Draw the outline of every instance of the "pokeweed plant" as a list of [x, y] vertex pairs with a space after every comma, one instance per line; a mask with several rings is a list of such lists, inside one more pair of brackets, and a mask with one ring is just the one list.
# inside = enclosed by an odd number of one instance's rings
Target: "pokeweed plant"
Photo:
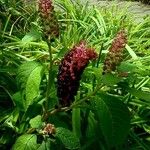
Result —
[[[91, 148], [108, 150], [115, 149], [149, 149], [149, 140], [148, 136], [149, 130], [149, 89], [150, 81], [149, 76], [150, 70], [149, 65], [149, 52], [143, 54], [149, 45], [149, 41], [144, 41], [147, 36], [148, 23], [149, 18], [146, 18], [144, 22], [138, 25], [132, 24], [126, 14], [119, 12], [114, 17], [114, 10], [99, 9], [95, 7], [89, 7], [88, 4], [83, 5], [69, 0], [56, 0], [55, 5], [53, 0], [39, 0], [37, 4], [38, 6], [38, 12], [30, 14], [22, 7], [19, 11], [19, 7], [12, 6], [12, 12], [25, 12], [20, 16], [25, 22], [29, 15], [30, 17], [26, 24], [31, 26], [29, 29], [20, 22], [16, 23], [11, 17], [19, 20], [18, 15], [14, 15], [11, 11], [6, 20], [6, 10], [2, 13], [3, 19], [1, 39], [0, 67], [0, 108], [1, 112], [0, 123], [0, 149], [39, 149], [43, 150], [56, 149], [93, 149]], [[28, 5], [23, 2], [19, 1], [23, 7]], [[142, 53], [143, 57], [138, 49], [139, 47], [143, 49]], [[135, 40], [139, 35], [141, 41]], [[33, 10], [28, 8], [26, 10]]]

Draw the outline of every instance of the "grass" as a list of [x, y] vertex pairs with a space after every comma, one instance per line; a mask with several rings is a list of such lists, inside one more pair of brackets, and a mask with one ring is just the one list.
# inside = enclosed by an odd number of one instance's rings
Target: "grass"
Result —
[[[150, 129], [149, 123], [150, 107], [149, 97], [150, 93], [150, 69], [149, 65], [150, 61], [150, 39], [150, 16], [146, 17], [143, 22], [139, 23], [134, 22], [132, 17], [124, 8], [120, 11], [117, 7], [107, 8], [100, 8], [93, 6], [85, 5], [74, 3], [70, 0], [56, 0], [55, 3], [56, 12], [60, 27], [60, 36], [51, 46], [53, 62], [53, 67], [51, 81], [51, 87], [49, 97], [44, 95], [47, 88], [49, 65], [49, 55], [47, 42], [43, 40], [39, 20], [38, 14], [34, 5], [27, 5], [20, 1], [9, 2], [0, 0], [0, 4], [3, 6], [0, 10], [0, 104], [0, 109], [1, 113], [0, 120], [0, 149], [16, 149], [23, 140], [22, 150], [25, 146], [32, 149], [64, 149], [91, 149], [93, 146], [98, 149], [108, 150], [113, 148], [116, 149], [139, 149], [148, 150], [150, 145], [150, 139], [149, 135]], [[74, 103], [69, 107], [59, 110], [54, 107], [58, 102], [56, 91], [56, 80], [58, 69], [58, 64], [65, 54], [72, 46], [81, 40], [86, 40], [89, 46], [94, 47], [96, 51], [100, 56], [97, 62], [90, 63], [84, 72], [80, 83], [80, 87]], [[102, 76], [103, 62], [113, 39], [117, 32], [124, 27], [128, 33], [128, 43], [125, 49], [124, 59], [118, 69], [121, 72], [127, 72], [129, 76], [120, 78], [117, 74], [113, 74]], [[49, 135], [42, 135], [44, 128], [47, 123], [55, 124], [56, 134]], [[44, 114], [45, 96], [49, 101], [47, 105], [49, 113], [45, 120]], [[130, 126], [127, 125], [131, 118]], [[28, 88], [28, 92], [23, 90]], [[33, 87], [35, 82], [37, 86]], [[32, 92], [29, 91], [32, 87]], [[27, 94], [23, 95], [24, 91]]]

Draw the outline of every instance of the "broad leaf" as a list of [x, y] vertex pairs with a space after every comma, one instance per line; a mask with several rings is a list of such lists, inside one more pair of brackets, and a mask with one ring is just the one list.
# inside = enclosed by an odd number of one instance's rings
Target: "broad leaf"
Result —
[[37, 150], [50, 150], [51, 148], [51, 143], [50, 139], [46, 139], [48, 140], [42, 142], [42, 143], [38, 148]]
[[88, 118], [88, 125], [86, 133], [86, 136], [89, 138], [97, 136], [96, 135], [96, 131], [95, 133], [96, 129], [95, 130], [97, 122], [96, 119], [95, 121], [94, 114], [90, 111]]
[[36, 144], [37, 139], [36, 135], [32, 134], [25, 134], [21, 136], [20, 136], [15, 143], [12, 149], [13, 150], [36, 150], [38, 146], [37, 142]]
[[30, 120], [30, 122], [29, 122], [32, 128], [41, 128], [42, 126], [42, 117], [43, 116], [39, 115]]
[[70, 149], [79, 149], [80, 148], [80, 144], [79, 140], [72, 132], [67, 129], [60, 127], [58, 128], [56, 128], [56, 138], [57, 138], [64, 144], [65, 148]]
[[107, 75], [103, 75], [102, 78], [102, 83], [106, 84], [104, 85], [113, 86], [117, 84], [117, 83], [121, 81], [121, 78], [118, 77], [112, 74], [105, 74]]
[[41, 36], [40, 32], [39, 32], [37, 27], [33, 26], [35, 27], [32, 27], [31, 31], [26, 34], [22, 39], [22, 43], [25, 44], [29, 42], [31, 42], [37, 40], [41, 38]]
[[22, 101], [22, 97], [21, 92], [18, 92], [16, 93], [12, 96], [13, 100], [16, 105], [18, 109], [22, 111], [25, 107], [25, 103], [26, 102]]
[[98, 98], [93, 101], [92, 102], [92, 106], [93, 106], [95, 111], [94, 112], [99, 123], [100, 131], [102, 131], [103, 134], [107, 143], [108, 147], [114, 147], [122, 144], [128, 134], [128, 133], [130, 126], [130, 117], [128, 109], [124, 103], [116, 98], [101, 93]]
[[124, 72], [135, 72], [137, 68], [137, 65], [129, 62], [122, 62], [118, 68], [119, 71]]
[[25, 109], [26, 111], [28, 107], [33, 103], [35, 98], [39, 95], [39, 88], [41, 80], [43, 67], [41, 64], [33, 61], [29, 62], [28, 62], [20, 66], [19, 70], [18, 71], [17, 80], [21, 88], [22, 92], [22, 101], [24, 100], [25, 105]]

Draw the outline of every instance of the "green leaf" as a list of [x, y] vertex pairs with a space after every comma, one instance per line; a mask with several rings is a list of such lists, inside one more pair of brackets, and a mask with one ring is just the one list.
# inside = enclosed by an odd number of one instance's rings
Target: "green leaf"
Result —
[[105, 85], [112, 86], [116, 85], [117, 83], [121, 81], [121, 78], [118, 77], [112, 74], [107, 74], [102, 76], [102, 81]]
[[134, 60], [138, 59], [137, 55], [135, 53], [131, 48], [130, 46], [126, 44], [126, 47], [125, 47], [127, 51], [128, 51], [132, 58], [132, 59], [136, 59]]
[[73, 133], [78, 137], [82, 136], [81, 135], [81, 123], [80, 112], [80, 108], [74, 108], [72, 111], [72, 123]]
[[86, 133], [86, 135], [88, 138], [93, 137], [97, 136], [96, 135], [96, 131], [95, 133], [96, 129], [95, 130], [97, 122], [96, 120], [95, 120], [93, 112], [90, 111], [88, 118], [88, 125]]
[[140, 90], [138, 90], [134, 88], [128, 88], [127, 91], [132, 94], [132, 95], [144, 100], [148, 102], [150, 102], [150, 93], [149, 92], [145, 92]]
[[0, 122], [1, 122], [6, 119], [11, 115], [12, 111], [12, 109], [4, 108], [0, 106], [0, 114], [1, 112], [0, 118]]
[[38, 95], [39, 97], [39, 88], [42, 76], [42, 73], [43, 67], [40, 63], [32, 61], [30, 62], [28, 62], [20, 66], [19, 70], [18, 71], [17, 80], [21, 88], [22, 92], [22, 102], [25, 103], [25, 109], [26, 111], [29, 106], [30, 105], [34, 102], [34, 100]]
[[65, 148], [70, 149], [79, 149], [80, 148], [80, 144], [79, 140], [72, 132], [67, 129], [60, 127], [58, 128], [56, 128], [56, 138], [57, 138], [64, 144]]
[[29, 105], [33, 102], [34, 98], [38, 96], [39, 94], [39, 88], [41, 80], [41, 76], [42, 66], [40, 65], [33, 69], [27, 81], [26, 88], [26, 95], [27, 105]]
[[18, 138], [13, 146], [12, 150], [36, 150], [38, 146], [37, 142], [36, 144], [37, 138], [37, 136], [33, 134], [25, 134], [23, 135]]
[[48, 140], [42, 142], [42, 143], [37, 150], [50, 150], [51, 149], [50, 146], [51, 148], [51, 143], [50, 139], [46, 139]]
[[22, 110], [20, 111], [24, 110], [25, 104], [23, 100], [22, 102], [22, 99], [21, 92], [19, 92], [15, 93], [12, 97], [14, 102], [19, 110]]
[[31, 31], [26, 34], [22, 39], [23, 44], [27, 44], [26, 43], [34, 41], [40, 39], [41, 35], [37, 28], [38, 27], [32, 27]]
[[102, 131], [103, 134], [107, 143], [108, 147], [112, 147], [117, 146], [123, 144], [124, 141], [128, 133], [130, 126], [130, 117], [128, 109], [124, 103], [116, 98], [102, 93], [100, 93], [98, 98], [93, 101], [92, 102], [92, 106], [93, 106], [95, 111], [94, 112], [96, 116], [99, 123], [100, 131]]
[[30, 120], [30, 122], [29, 122], [32, 128], [41, 128], [42, 126], [42, 117], [43, 116], [39, 115], [35, 117]]
[[124, 72], [132, 72], [136, 71], [137, 67], [137, 65], [129, 62], [122, 62], [118, 68], [119, 71]]
[[150, 126], [146, 124], [144, 124], [143, 127], [145, 131], [149, 134], [150, 134]]

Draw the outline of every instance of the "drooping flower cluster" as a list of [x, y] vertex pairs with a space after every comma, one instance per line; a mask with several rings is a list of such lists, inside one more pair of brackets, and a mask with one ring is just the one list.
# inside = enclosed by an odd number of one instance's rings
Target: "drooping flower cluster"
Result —
[[110, 73], [113, 71], [115, 71], [117, 66], [121, 63], [123, 54], [123, 51], [127, 42], [127, 39], [126, 34], [124, 30], [122, 30], [118, 32], [115, 38], [112, 43], [111, 48], [110, 46], [109, 51], [104, 62], [103, 70], [103, 74]]
[[78, 87], [79, 89], [79, 84], [81, 77], [82, 74], [85, 68], [88, 64], [90, 60], [93, 60], [97, 58], [97, 53], [93, 50], [95, 49], [88, 48], [86, 47], [86, 43], [82, 41], [77, 45], [74, 46], [65, 56], [61, 61], [61, 63], [59, 67], [59, 71], [57, 79], [57, 93], [61, 106], [69, 106], [70, 104], [74, 99], [74, 97], [77, 93]]
[[38, 4], [39, 8], [39, 14], [41, 18], [41, 20], [43, 27], [43, 31], [46, 38], [52, 38], [50, 39], [57, 37], [58, 37], [59, 33], [59, 26], [58, 21], [55, 14], [54, 7], [52, 4], [52, 0], [39, 0]]

